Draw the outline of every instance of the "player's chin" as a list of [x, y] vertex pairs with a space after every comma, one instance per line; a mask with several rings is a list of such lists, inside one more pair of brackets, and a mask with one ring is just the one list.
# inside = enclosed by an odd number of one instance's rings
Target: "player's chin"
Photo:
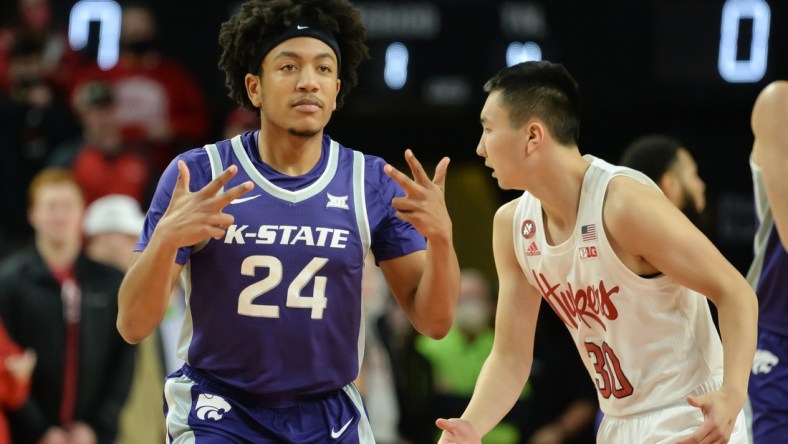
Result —
[[505, 190], [510, 190], [513, 188], [508, 183], [500, 178], [497, 178], [497, 182], [500, 189]]
[[322, 132], [322, 127], [317, 127], [306, 126], [302, 127], [292, 127], [288, 129], [289, 133], [294, 136], [304, 138], [310, 138], [314, 137], [318, 135]]

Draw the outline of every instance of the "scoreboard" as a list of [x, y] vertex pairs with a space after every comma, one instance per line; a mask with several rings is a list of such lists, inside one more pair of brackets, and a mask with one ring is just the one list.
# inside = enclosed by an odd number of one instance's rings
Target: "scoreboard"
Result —
[[423, 140], [438, 148], [449, 137], [452, 145], [464, 145], [471, 153], [479, 134], [478, 114], [484, 99], [482, 84], [503, 66], [527, 59], [544, 59], [564, 64], [580, 84], [582, 110], [581, 145], [614, 159], [627, 143], [642, 132], [669, 132], [701, 150], [741, 150], [750, 143], [749, 112], [757, 94], [769, 81], [788, 77], [788, 2], [773, 0], [644, 0], [638, 2], [571, 0], [517, 1], [433, 1], [389, 2], [357, 0], [367, 27], [372, 58], [361, 67], [359, 86], [348, 98], [346, 110], [353, 120], [370, 121], [373, 127], [396, 138], [399, 132], [392, 133], [391, 122], [396, 122], [409, 131], [403, 138], [421, 140], [424, 132], [433, 136]]

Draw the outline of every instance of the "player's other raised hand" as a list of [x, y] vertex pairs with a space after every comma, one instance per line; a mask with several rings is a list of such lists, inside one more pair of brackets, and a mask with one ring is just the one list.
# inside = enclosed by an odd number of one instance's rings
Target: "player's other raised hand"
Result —
[[445, 182], [449, 159], [445, 156], [437, 165], [433, 179], [429, 178], [424, 169], [411, 150], [407, 149], [405, 153], [405, 158], [411, 170], [414, 179], [412, 179], [389, 164], [384, 167], [384, 171], [404, 189], [406, 196], [392, 199], [392, 205], [397, 212], [397, 217], [410, 223], [423, 235], [429, 240], [436, 239], [442, 236], [451, 236], [452, 224], [445, 203]]

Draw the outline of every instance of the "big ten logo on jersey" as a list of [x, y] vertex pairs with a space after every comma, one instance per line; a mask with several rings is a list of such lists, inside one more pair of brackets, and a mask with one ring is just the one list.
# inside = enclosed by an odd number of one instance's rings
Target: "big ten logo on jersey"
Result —
[[596, 247], [594, 246], [585, 246], [579, 248], [579, 255], [580, 259], [585, 259], [598, 257], [598, 252]]
[[284, 225], [261, 225], [256, 229], [249, 229], [249, 225], [237, 225], [233, 224], [227, 228], [224, 240], [224, 244], [246, 244], [247, 241], [265, 245], [301, 245], [342, 249], [346, 248], [350, 231], [342, 229], [322, 227]]

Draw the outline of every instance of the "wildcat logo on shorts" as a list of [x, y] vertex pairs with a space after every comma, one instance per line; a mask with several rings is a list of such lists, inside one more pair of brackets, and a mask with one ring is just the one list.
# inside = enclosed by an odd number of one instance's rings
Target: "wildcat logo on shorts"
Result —
[[752, 368], [752, 374], [767, 374], [771, 372], [772, 368], [779, 363], [779, 358], [768, 350], [757, 349], [755, 353]]
[[230, 404], [225, 401], [222, 397], [210, 394], [200, 394], [197, 401], [195, 408], [198, 418], [202, 420], [212, 419], [215, 421], [219, 421], [231, 408]]

